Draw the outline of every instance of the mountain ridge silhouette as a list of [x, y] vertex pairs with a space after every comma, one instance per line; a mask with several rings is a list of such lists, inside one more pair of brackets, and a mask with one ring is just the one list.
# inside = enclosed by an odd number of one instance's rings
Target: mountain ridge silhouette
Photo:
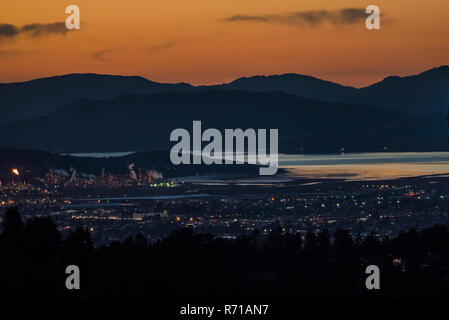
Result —
[[18, 121], [30, 119], [50, 114], [54, 110], [58, 109], [79, 98], [101, 99], [111, 99], [122, 94], [148, 94], [166, 92], [201, 92], [213, 90], [279, 91], [326, 102], [337, 102], [367, 105], [399, 110], [415, 114], [446, 113], [449, 106], [449, 66], [440, 66], [414, 75], [401, 77], [397, 76], [388, 76], [381, 81], [360, 89], [317, 78], [312, 76], [290, 73], [278, 75], [242, 77], [228, 83], [205, 86], [194, 86], [187, 83], [160, 83], [138, 76], [107, 75], [88, 73], [83, 74], [79, 73], [36, 79], [24, 82], [0, 83], [1, 114], [0, 124], [7, 124]]
[[39, 149], [60, 153], [129, 151], [142, 150], [168, 150], [173, 144], [169, 139], [171, 131], [177, 128], [184, 128], [191, 131], [193, 120], [202, 120], [203, 129], [216, 128], [220, 130], [239, 128], [245, 129], [252, 128], [279, 129], [279, 153], [335, 153], [344, 148], [346, 152], [378, 151], [428, 151], [447, 150], [447, 122], [444, 115], [412, 115], [398, 111], [352, 104], [328, 103], [280, 92], [252, 92], [240, 90], [219, 90], [202, 92], [167, 92], [145, 95], [123, 95], [107, 100], [80, 99], [52, 112], [48, 115], [14, 124], [0, 127], [0, 146]]

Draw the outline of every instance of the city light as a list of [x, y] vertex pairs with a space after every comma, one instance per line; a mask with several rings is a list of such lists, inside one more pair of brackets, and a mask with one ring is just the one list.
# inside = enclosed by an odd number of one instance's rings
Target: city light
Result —
[[12, 173], [13, 173], [18, 176], [19, 176], [19, 172], [18, 169], [14, 169], [16, 168], [12, 169]]

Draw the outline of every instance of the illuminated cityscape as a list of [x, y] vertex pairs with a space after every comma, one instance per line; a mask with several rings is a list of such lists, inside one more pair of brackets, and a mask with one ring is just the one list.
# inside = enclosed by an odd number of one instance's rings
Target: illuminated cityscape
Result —
[[17, 181], [13, 179], [6, 183], [2, 183], [0, 198], [1, 208], [17, 204], [26, 219], [43, 215], [50, 215], [64, 236], [80, 225], [86, 226], [91, 232], [96, 245], [106, 244], [112, 241], [121, 241], [128, 236], [143, 235], [151, 242], [162, 238], [174, 230], [184, 227], [191, 227], [197, 232], [208, 232], [216, 236], [234, 238], [257, 231], [262, 237], [280, 226], [285, 233], [304, 233], [326, 229], [334, 232], [341, 227], [355, 234], [366, 235], [374, 231], [382, 237], [393, 237], [400, 231], [414, 227], [421, 228], [432, 225], [449, 223], [447, 178], [438, 176], [400, 179], [387, 181], [360, 181], [297, 179], [286, 179], [282, 182], [258, 183], [256, 177], [252, 183], [239, 183], [238, 176], [231, 179], [222, 178], [222, 183], [208, 183], [207, 179], [196, 182], [186, 182], [181, 178], [164, 179], [159, 172], [155, 180], [153, 172], [140, 170], [127, 174], [108, 173], [103, 170], [100, 176], [89, 176], [65, 175], [60, 172], [50, 171], [30, 181]]

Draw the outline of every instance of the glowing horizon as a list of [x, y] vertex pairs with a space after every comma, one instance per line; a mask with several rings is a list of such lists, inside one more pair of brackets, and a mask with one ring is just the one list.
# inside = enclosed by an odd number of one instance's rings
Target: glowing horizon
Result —
[[[81, 30], [37, 36], [22, 34], [10, 38], [0, 37], [0, 82], [7, 83], [73, 73], [86, 73], [136, 75], [155, 81], [172, 83], [185, 82], [195, 85], [218, 84], [246, 76], [294, 73], [308, 75], [345, 85], [361, 87], [377, 82], [390, 75], [406, 76], [419, 73], [432, 68], [449, 64], [449, 42], [447, 38], [449, 23], [446, 14], [449, 10], [449, 0], [432, 0], [426, 5], [413, 5], [407, 0], [388, 1], [378, 0], [368, 3], [360, 0], [322, 1], [262, 0], [257, 3], [234, 0], [213, 2], [200, 0], [188, 3], [180, 0], [170, 2], [134, 0], [123, 2], [77, 0], [72, 3], [62, 3], [56, 0], [41, 0], [37, 6], [33, 0], [5, 0], [0, 3], [0, 24], [9, 24], [19, 28], [33, 23], [46, 24], [66, 21], [65, 7], [70, 4], [79, 5], [81, 12]], [[314, 24], [290, 20], [293, 13], [325, 11], [333, 12], [347, 8], [364, 8], [369, 4], [379, 5], [381, 12], [381, 30], [366, 30], [363, 21], [336, 23], [325, 20]]]

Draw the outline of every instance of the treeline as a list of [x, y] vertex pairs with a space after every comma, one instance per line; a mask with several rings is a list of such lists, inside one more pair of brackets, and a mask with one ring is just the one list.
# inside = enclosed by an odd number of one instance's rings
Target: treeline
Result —
[[[346, 230], [337, 230], [332, 239], [327, 229], [317, 233], [309, 232], [305, 235], [285, 233], [279, 228], [263, 239], [257, 232], [234, 239], [217, 238], [209, 234], [196, 234], [190, 229], [180, 229], [158, 242], [149, 244], [144, 236], [129, 237], [123, 242], [113, 242], [95, 249], [88, 230], [82, 226], [75, 229], [63, 240], [54, 223], [49, 217], [37, 217], [23, 222], [16, 207], [10, 207], [4, 213], [0, 238], [0, 297], [11, 299], [20, 298], [43, 299], [111, 299], [197, 300], [242, 299], [249, 300], [268, 299], [273, 300], [306, 298], [311, 299], [443, 298], [449, 296], [449, 230], [445, 225], [419, 230], [413, 229], [401, 233], [394, 239], [378, 237], [374, 232], [366, 237], [353, 236]], [[367, 265], [377, 265], [380, 270], [380, 290], [366, 290], [365, 281], [368, 276], [365, 272]], [[80, 270], [80, 290], [67, 290], [65, 283], [68, 276], [65, 272], [67, 265], [77, 265]]]

